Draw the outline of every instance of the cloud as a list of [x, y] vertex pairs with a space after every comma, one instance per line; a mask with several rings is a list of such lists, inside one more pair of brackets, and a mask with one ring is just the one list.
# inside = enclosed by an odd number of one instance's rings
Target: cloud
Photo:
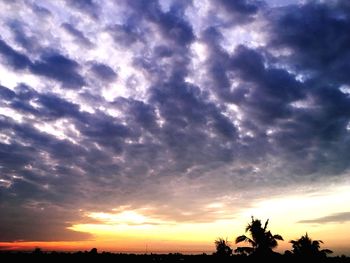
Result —
[[263, 10], [265, 3], [264, 1], [259, 1], [241, 0], [233, 1], [225, 0], [213, 1], [211, 0], [208, 2], [211, 6], [211, 10], [216, 9], [216, 12], [211, 12], [211, 16], [210, 20], [215, 20], [211, 21], [211, 26], [216, 25], [215, 21], [217, 22], [220, 21], [219, 25], [225, 28], [231, 28], [254, 22], [257, 16], [261, 10]]
[[71, 225], [65, 221], [69, 220], [72, 223], [72, 215], [68, 215], [72, 212], [66, 210], [58, 209], [50, 206], [44, 203], [31, 202], [26, 207], [20, 206], [21, 209], [10, 207], [12, 204], [2, 204], [1, 208], [7, 210], [6, 214], [1, 214], [0, 219], [1, 223], [0, 228], [2, 234], [0, 240], [1, 242], [22, 241], [32, 241], [34, 236], [36, 241], [73, 241], [90, 239], [92, 235], [67, 229]]
[[34, 63], [25, 55], [15, 50], [7, 44], [4, 41], [0, 40], [0, 52], [6, 59], [7, 64], [17, 70], [23, 70], [28, 69], [34, 74], [51, 78], [62, 83], [65, 88], [78, 88], [84, 85], [85, 81], [83, 77], [79, 75], [78, 71], [79, 67], [78, 63], [58, 53], [54, 52], [50, 52], [42, 55], [41, 59], [34, 62]]
[[254, 1], [240, 0], [236, 1], [222, 0], [218, 1], [226, 8], [230, 11], [233, 12], [240, 14], [247, 15], [255, 14], [258, 10], [257, 2], [255, 4]]
[[24, 69], [30, 66], [31, 65], [31, 61], [30, 60], [26, 55], [22, 54], [11, 47], [4, 41], [0, 39], [0, 52], [5, 59], [6, 57], [6, 63], [14, 68], [19, 70]]
[[318, 224], [329, 223], [343, 223], [349, 221], [350, 221], [350, 212], [340, 212], [342, 213], [337, 213], [322, 217], [314, 219], [303, 220], [298, 222], [299, 223], [314, 224], [314, 223]]
[[95, 76], [102, 80], [107, 81], [111, 81], [117, 78], [117, 74], [113, 69], [106, 65], [99, 63], [93, 63], [92, 67], [91, 65], [91, 70], [94, 75]]
[[173, 5], [168, 12], [163, 12], [158, 2], [159, 1], [149, 1], [145, 2], [136, 0], [138, 1], [128, 2], [127, 1], [127, 5], [131, 7], [135, 13], [135, 15], [157, 25], [160, 33], [166, 38], [171, 41], [175, 41], [176, 43], [181, 45], [185, 45], [189, 43], [194, 40], [194, 35], [191, 27], [181, 16], [186, 5]]
[[131, 19], [125, 24], [118, 25], [118, 24], [110, 26], [109, 27], [108, 29], [111, 34], [116, 42], [117, 43], [126, 47], [131, 45], [137, 42], [138, 41], [144, 41], [143, 38], [143, 34], [141, 28], [140, 29], [138, 24], [137, 26], [137, 21], [135, 18], [136, 21], [133, 21], [134, 19]]
[[[348, 107], [349, 99], [347, 95], [341, 92], [339, 88], [343, 85], [347, 85], [348, 80], [343, 70], [347, 68], [347, 58], [349, 49], [344, 43], [348, 40], [342, 37], [349, 24], [349, 17], [344, 12], [343, 0], [329, 3], [310, 2], [300, 6], [292, 5], [278, 10], [272, 16], [270, 42], [270, 48], [290, 50], [282, 55], [279, 63], [284, 65], [297, 74], [302, 80], [301, 86], [304, 99], [298, 100], [293, 110], [294, 121], [292, 125], [298, 130], [292, 129], [294, 134], [298, 136], [296, 141], [305, 147], [302, 151], [307, 151], [310, 157], [307, 168], [313, 173], [322, 166], [324, 174], [337, 174], [347, 169], [344, 159], [340, 158], [335, 161], [334, 156], [342, 156], [343, 152], [342, 146], [347, 140]], [[338, 145], [338, 151], [333, 147], [331, 137], [343, 142]], [[309, 142], [316, 139], [320, 142], [317, 146]], [[310, 149], [317, 147], [316, 152]], [[294, 140], [287, 140], [288, 144]], [[288, 125], [288, 130], [293, 126]]]
[[81, 31], [77, 29], [72, 25], [68, 23], [63, 23], [61, 26], [71, 35], [75, 38], [77, 39], [78, 43], [82, 44], [88, 47], [92, 47], [92, 43], [91, 42]]
[[292, 67], [299, 67], [312, 77], [318, 77], [326, 81], [335, 81], [338, 83], [349, 83], [349, 79], [347, 73], [349, 66], [348, 60], [349, 54], [349, 49], [347, 44], [350, 38], [344, 34], [349, 30], [350, 24], [350, 19], [347, 12], [348, 8], [344, 1], [332, 1], [329, 3], [311, 2], [301, 6], [290, 6], [285, 8], [282, 13], [277, 13], [274, 23], [272, 24], [273, 28], [271, 42], [274, 47], [289, 47], [292, 51], [293, 62], [289, 60]]
[[61, 82], [64, 88], [79, 88], [85, 84], [84, 78], [78, 74], [79, 64], [75, 61], [70, 59], [56, 52], [51, 52], [53, 53], [44, 54], [39, 61], [34, 62], [29, 69], [35, 74], [41, 75]]
[[12, 90], [7, 88], [3, 86], [0, 86], [0, 95], [3, 99], [8, 100], [9, 100], [13, 99], [16, 95]]
[[52, 15], [50, 11], [47, 9], [41, 6], [36, 4], [37, 3], [33, 3], [32, 2], [31, 7], [34, 13], [38, 14], [42, 16], [48, 16]]
[[27, 50], [32, 51], [36, 50], [38, 47], [38, 40], [35, 36], [27, 34], [28, 30], [30, 33], [30, 29], [28, 25], [22, 23], [17, 20], [14, 20], [8, 23], [11, 30], [14, 36], [15, 42]]
[[99, 13], [99, 5], [94, 2], [96, 1], [92, 0], [65, 0], [67, 4], [68, 5], [87, 14], [91, 17], [95, 19], [98, 19]]

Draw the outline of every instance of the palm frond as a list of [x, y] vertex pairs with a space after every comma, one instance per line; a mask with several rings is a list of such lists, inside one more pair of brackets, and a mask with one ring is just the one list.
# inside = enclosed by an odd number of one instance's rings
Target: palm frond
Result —
[[247, 236], [243, 235], [239, 236], [238, 236], [235, 241], [236, 244], [241, 242], [245, 242], [248, 238], [249, 239]]
[[277, 234], [272, 236], [274, 237], [273, 238], [277, 240], [282, 240], [283, 241], [284, 240], [282, 236]]
[[329, 254], [333, 253], [333, 251], [329, 249], [324, 249], [320, 251], [325, 254]]
[[266, 231], [269, 220], [270, 219], [267, 219], [264, 226], [264, 233]]

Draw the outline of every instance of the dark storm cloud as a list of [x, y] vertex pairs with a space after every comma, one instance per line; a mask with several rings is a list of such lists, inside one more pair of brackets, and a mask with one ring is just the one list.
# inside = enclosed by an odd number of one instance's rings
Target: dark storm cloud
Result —
[[[25, 240], [54, 240], [53, 234], [59, 234], [58, 239], [63, 240], [87, 238], [87, 235], [72, 232], [65, 228], [69, 225], [68, 221], [73, 220], [74, 207], [81, 198], [87, 198], [82, 195], [74, 196], [85, 187], [77, 180], [83, 176], [73, 168], [76, 163], [83, 152], [79, 147], [75, 147], [69, 143], [60, 141], [53, 136], [49, 136], [34, 129], [29, 126], [25, 127], [17, 125], [8, 121], [7, 125], [2, 125], [2, 130], [5, 135], [9, 130], [17, 135], [10, 145], [1, 144], [1, 166], [2, 178], [11, 182], [11, 187], [2, 189], [1, 196], [1, 208], [9, 212], [1, 215], [2, 240], [10, 241], [18, 239]], [[51, 158], [56, 161], [61, 160], [59, 166], [49, 161], [47, 158]], [[29, 227], [24, 223], [26, 219], [29, 224], [34, 227]], [[31, 204], [43, 203], [43, 205], [38, 204], [35, 208]], [[29, 145], [37, 145], [34, 147], [28, 146]], [[17, 222], [22, 224], [16, 226]], [[71, 161], [74, 156], [75, 161]], [[14, 178], [12, 175], [18, 175]]]
[[202, 38], [207, 44], [209, 48], [209, 58], [207, 62], [207, 70], [210, 75], [210, 80], [212, 85], [210, 88], [214, 89], [215, 91], [220, 97], [223, 100], [235, 101], [238, 94], [231, 94], [230, 88], [231, 84], [228, 77], [226, 73], [227, 68], [229, 68], [230, 58], [228, 54], [220, 46], [218, 42], [224, 38], [221, 33], [215, 28], [209, 26], [203, 33]]
[[75, 61], [70, 59], [59, 53], [54, 52], [50, 52], [50, 53], [42, 55], [41, 59], [33, 63], [30, 68], [31, 72], [35, 74], [51, 78], [58, 81], [62, 83], [62, 88], [79, 88], [85, 84], [84, 78], [78, 72], [79, 68], [79, 64]]
[[[59, 118], [67, 117], [78, 118], [82, 117], [79, 111], [79, 106], [73, 103], [71, 103], [63, 99], [52, 94], [41, 94], [37, 92], [32, 88], [24, 84], [21, 84], [15, 87], [15, 92], [4, 87], [3, 86], [0, 92], [2, 97], [10, 101], [10, 105], [17, 110], [25, 114], [33, 114], [36, 118], [46, 120], [55, 120]], [[36, 103], [41, 106], [38, 108], [33, 107], [30, 103], [31, 101]]]
[[15, 88], [16, 95], [11, 99], [10, 104], [11, 106], [20, 112], [26, 114], [32, 114], [36, 115], [40, 112], [31, 105], [30, 104], [30, 100], [36, 98], [38, 94], [34, 89], [25, 84], [22, 83], [18, 85]]
[[152, 1], [143, 1], [137, 0], [135, 1], [127, 1], [126, 3], [132, 8], [135, 13], [134, 15], [137, 17], [143, 18], [157, 25], [159, 29], [163, 36], [169, 40], [174, 41], [180, 45], [184, 45], [188, 44], [193, 41], [195, 37], [191, 26], [188, 22], [184, 20], [183, 15], [184, 10], [188, 4], [177, 4], [172, 5], [169, 11], [165, 12], [162, 11], [158, 1], [150, 0]]
[[125, 23], [126, 24], [109, 26], [108, 29], [112, 36], [116, 42], [117, 43], [126, 47], [131, 45], [137, 42], [138, 41], [144, 41], [144, 34], [142, 30], [139, 26], [137, 18], [131, 19], [131, 18]]
[[[84, 175], [81, 171], [89, 171], [87, 176], [94, 175], [89, 173], [105, 171], [104, 176], [108, 176], [112, 170], [115, 174], [116, 166], [112, 165], [109, 157], [92, 148], [87, 152], [83, 147], [64, 140], [60, 140], [55, 137], [40, 131], [29, 125], [19, 125], [10, 118], [2, 117], [0, 123], [3, 134], [11, 134], [11, 144], [1, 144], [0, 149], [2, 178], [11, 182], [12, 186], [1, 193], [3, 201], [1, 205], [3, 210], [11, 211], [16, 207], [15, 211], [19, 217], [17, 221], [13, 219], [10, 212], [1, 217], [2, 221], [3, 233], [2, 239], [8, 241], [19, 239], [24, 240], [56, 240], [55, 234], [59, 240], [69, 240], [86, 239], [88, 235], [73, 232], [65, 229], [73, 219], [71, 212], [74, 205], [80, 203], [81, 197], [87, 200], [91, 197], [85, 195], [87, 184], [81, 185], [80, 181]], [[45, 95], [38, 95], [43, 107], [38, 115], [37, 123], [43, 115], [59, 118], [66, 116], [65, 110], [72, 109], [68, 103], [56, 98], [49, 98]], [[39, 210], [33, 211], [27, 207], [28, 203], [34, 202], [40, 202], [44, 199], [48, 204], [43, 213]], [[21, 217], [35, 227], [26, 229]], [[5, 200], [10, 200], [17, 202], [16, 206], [11, 205], [7, 206]], [[95, 168], [91, 163], [99, 164], [99, 170]], [[67, 202], [73, 206], [67, 209]], [[22, 223], [17, 228], [13, 227], [18, 223]], [[13, 179], [13, 173], [19, 176]], [[59, 214], [55, 209], [63, 210]], [[41, 216], [45, 213], [45, 219]], [[104, 162], [99, 161], [103, 158]]]
[[[150, 103], [152, 107], [147, 116], [141, 116], [147, 120], [146, 124], [150, 127], [153, 134], [159, 142], [155, 149], [160, 148], [163, 153], [169, 153], [162, 158], [170, 161], [165, 165], [155, 163], [152, 170], [160, 170], [164, 174], [170, 175], [176, 172], [183, 172], [196, 165], [201, 165], [206, 162], [215, 161], [232, 160], [232, 150], [237, 133], [236, 128], [229, 119], [221, 113], [221, 109], [209, 101], [206, 94], [201, 92], [200, 88], [185, 82], [186, 75], [192, 74], [188, 68], [190, 61], [189, 50], [185, 47], [196, 39], [190, 25], [180, 16], [186, 6], [170, 6], [168, 11], [162, 12], [157, 2], [135, 2], [130, 3], [134, 11], [147, 20], [157, 25], [160, 32], [169, 43], [166, 48], [162, 46], [156, 46], [144, 55], [136, 57], [134, 65], [146, 71], [157, 80], [150, 89]], [[160, 127], [154, 125], [159, 121], [155, 114], [157, 110], [162, 123]], [[223, 141], [233, 140], [225, 146]], [[139, 112], [132, 108], [134, 114]], [[147, 105], [136, 104], [143, 107]], [[160, 158], [156, 156], [153, 160]], [[210, 134], [215, 138], [211, 139]]]
[[311, 75], [323, 79], [324, 81], [342, 83], [349, 83], [350, 79], [348, 73], [350, 66], [349, 62], [350, 52], [349, 44], [350, 38], [347, 33], [350, 29], [349, 7], [346, 1], [333, 1], [322, 3], [316, 1], [300, 6], [289, 6], [281, 10], [281, 13], [277, 13], [275, 20], [273, 20], [272, 29], [273, 34], [271, 40], [272, 45], [276, 47], [288, 47], [292, 49], [293, 53], [290, 60], [288, 62], [293, 66], [299, 69], [301, 68]]
[[[140, 134], [137, 127], [139, 123], [134, 127], [128, 127], [122, 124], [118, 119], [114, 119], [102, 112], [93, 114], [84, 113], [80, 112], [78, 106], [63, 99], [53, 95], [33, 93], [31, 96], [21, 96], [20, 92], [14, 97], [12, 97], [11, 105], [25, 114], [33, 114], [39, 124], [64, 118], [71, 121], [79, 130], [82, 136], [81, 140], [86, 141], [86, 144], [97, 143], [113, 152], [123, 152], [124, 138], [134, 138]], [[24, 158], [22, 164], [18, 167], [22, 167], [33, 162], [36, 155], [40, 156], [41, 151], [46, 152], [59, 163], [63, 161], [67, 166], [71, 165], [84, 167], [83, 169], [91, 172], [96, 170], [86, 160], [97, 162], [95, 154], [101, 155], [96, 151], [91, 148], [88, 152], [81, 147], [73, 144], [67, 141], [61, 141], [38, 130], [30, 126], [16, 124], [8, 119], [4, 119], [2, 123], [3, 130], [16, 133], [16, 140], [32, 145], [37, 145], [35, 152], [31, 147], [26, 150], [22, 149], [22, 154]], [[18, 158], [17, 154], [21, 147], [18, 144], [19, 150], [13, 151], [7, 145], [4, 153], [7, 157], [6, 159], [21, 161], [23, 158]], [[103, 165], [110, 168], [110, 172], [104, 171], [104, 175], [108, 176], [112, 171], [116, 172], [118, 167], [107, 162]], [[29, 99], [36, 102], [40, 107], [34, 108], [29, 104]], [[140, 119], [141, 116], [147, 116], [145, 112], [140, 113], [139, 121], [144, 123], [146, 120]], [[105, 170], [100, 163], [100, 171]], [[30, 89], [29, 87], [22, 86], [21, 91], [25, 88]], [[8, 164], [4, 163], [4, 167], [10, 166]], [[25, 152], [31, 152], [27, 156]], [[104, 156], [105, 161], [109, 159]], [[70, 174], [73, 172], [68, 169]], [[48, 168], [45, 168], [48, 173]], [[38, 157], [38, 160], [42, 159]]]
[[5, 87], [0, 85], [0, 94], [1, 98], [3, 98], [5, 100], [10, 100], [14, 98], [15, 97], [15, 93], [11, 90]]
[[[224, 0], [220, 0], [216, 1], [212, 0], [208, 2], [212, 5], [211, 11], [211, 23], [210, 27], [216, 24], [220, 24], [224, 27], [229, 27], [242, 25], [247, 24], [254, 21], [256, 16], [261, 9], [266, 5], [263, 1], [238, 0], [236, 1]], [[224, 14], [224, 16], [220, 16], [219, 13]], [[215, 12], [212, 11], [215, 9]]]
[[[292, 114], [292, 109], [289, 103], [304, 98], [304, 92], [300, 83], [295, 80], [295, 76], [282, 69], [264, 66], [269, 62], [265, 56], [266, 50], [254, 50], [241, 45], [237, 47], [232, 56], [225, 52], [217, 43], [223, 36], [214, 29], [208, 29], [204, 34], [204, 39], [209, 39], [210, 55], [207, 64], [213, 91], [217, 93], [223, 101], [236, 104], [242, 109], [248, 122], [251, 121], [253, 125], [264, 125], [260, 127], [265, 130], [267, 125], [272, 124], [277, 119], [282, 118], [286, 118]], [[239, 83], [236, 87], [232, 88], [233, 80]]]
[[229, 11], [234, 12], [239, 14], [248, 15], [255, 14], [258, 10], [258, 1], [240, 0], [235, 1], [225, 0], [219, 0], [218, 2], [222, 4], [224, 8], [228, 9]]
[[99, 15], [99, 11], [100, 7], [94, 0], [65, 0], [66, 3], [70, 6], [89, 15], [91, 17], [95, 19], [98, 19]]
[[154, 88], [151, 100], [155, 105], [159, 106], [160, 112], [166, 123], [170, 125], [175, 125], [174, 131], [181, 130], [181, 127], [186, 128], [192, 126], [197, 128], [193, 130], [200, 130], [205, 127], [210, 130], [212, 128], [220, 133], [218, 135], [227, 136], [233, 138], [235, 135], [235, 130], [234, 125], [223, 116], [215, 105], [205, 101], [205, 95], [203, 96], [198, 88], [187, 83], [176, 80], [172, 80], [174, 82], [166, 83], [162, 86]]
[[302, 89], [301, 84], [296, 81], [294, 76], [290, 74], [285, 70], [276, 68], [266, 68], [264, 65], [265, 61], [262, 54], [261, 54], [256, 50], [249, 49], [243, 46], [237, 47], [233, 56], [231, 59], [231, 68], [236, 77], [242, 80], [245, 84], [242, 89], [246, 89], [244, 99], [239, 97], [241, 99], [237, 104], [241, 106], [248, 116], [247, 117], [257, 123], [255, 124], [266, 125], [273, 124], [275, 120], [291, 117], [292, 111], [291, 107], [288, 103], [304, 98], [304, 93]]
[[145, 129], [152, 130], [157, 129], [156, 117], [155, 110], [154, 106], [147, 104], [142, 101], [135, 100], [131, 99], [119, 98], [112, 103], [113, 105], [123, 109], [127, 114], [127, 118], [131, 121], [135, 122], [135, 126], [141, 125], [140, 126]]
[[[183, 172], [192, 167], [198, 165], [202, 165], [207, 162], [224, 161], [232, 160], [233, 151], [236, 135], [236, 128], [226, 117], [221, 114], [220, 110], [213, 104], [205, 101], [205, 97], [201, 93], [198, 88], [183, 82], [175, 81], [153, 88], [151, 100], [152, 104], [158, 107], [161, 117], [165, 121], [159, 135], [164, 147], [171, 153], [175, 161], [174, 167], [169, 166], [170, 170], [179, 171]], [[215, 137], [210, 139], [210, 134]], [[223, 142], [228, 142], [225, 146]]]
[[11, 29], [14, 36], [14, 38], [17, 44], [18, 44], [24, 48], [29, 51], [32, 51], [38, 48], [38, 40], [37, 38], [33, 36], [29, 36], [26, 32], [25, 27], [28, 31], [28, 25], [24, 25], [24, 24], [17, 20], [15, 20], [10, 22], [9, 21], [8, 25]]
[[306, 107], [293, 108], [289, 115], [289, 120], [280, 122], [277, 127], [280, 131], [276, 133], [275, 142], [280, 146], [284, 144], [287, 148], [283, 153], [290, 156], [297, 150], [310, 157], [305, 160], [297, 159], [301, 169], [289, 168], [299, 174], [304, 169], [306, 173], [318, 173], [320, 177], [343, 172], [348, 168], [346, 159], [350, 157], [344, 152], [344, 147], [348, 147], [349, 139], [347, 127], [350, 118], [349, 105], [349, 96], [339, 90], [340, 86], [349, 83], [348, 73], [349, 40], [346, 33], [349, 29], [350, 19], [343, 1], [332, 1], [327, 3], [312, 2], [298, 6], [289, 6], [280, 9], [272, 16], [270, 42], [270, 48], [290, 48], [290, 54], [280, 56], [278, 62], [286, 65], [303, 76], [305, 80], [298, 85], [302, 91], [300, 99], [304, 100]]
[[314, 219], [303, 220], [298, 222], [298, 223], [315, 224], [334, 223], [343, 223], [349, 221], [350, 221], [350, 212], [340, 212], [342, 213], [337, 213], [322, 217]]
[[94, 76], [98, 77], [100, 80], [105, 81], [111, 81], [117, 78], [117, 73], [110, 67], [104, 64], [100, 63], [93, 63], [93, 65], [91, 67], [91, 71], [93, 72]]
[[21, 83], [14, 88], [16, 94], [20, 100], [24, 100], [27, 101], [37, 96], [38, 94], [38, 92], [31, 87], [23, 83]]
[[31, 65], [31, 62], [29, 58], [25, 55], [17, 51], [10, 46], [4, 41], [0, 39], [0, 52], [2, 56], [6, 59], [5, 63], [9, 65], [15, 69], [20, 70], [25, 69]]
[[[93, 115], [85, 114], [84, 123], [80, 123], [79, 130], [85, 135], [96, 139], [103, 143], [108, 144], [114, 139], [132, 137], [134, 136], [132, 127], [128, 127], [120, 123], [120, 121], [116, 118], [112, 118], [112, 117], [101, 112], [97, 112]], [[108, 142], [108, 138], [112, 140]]]
[[169, 12], [160, 14], [159, 17], [152, 18], [152, 21], [156, 22], [159, 26], [163, 35], [167, 36], [170, 40], [173, 40], [180, 44], [184, 44], [185, 45], [193, 41], [194, 39], [194, 35], [191, 26], [185, 21], [174, 12], [176, 11], [170, 10]]
[[[23, 151], [23, 148], [19, 146], [12, 146], [12, 147], [5, 144], [1, 144], [1, 150], [0, 154], [1, 158], [1, 163], [4, 168], [2, 169], [6, 171], [11, 171], [15, 170], [16, 167], [20, 167], [24, 166], [29, 163], [31, 159], [27, 156], [24, 155], [29, 152], [27, 151]], [[4, 128], [3, 125], [5, 124], [1, 123], [2, 128]]]
[[39, 60], [32, 62], [26, 55], [19, 52], [14, 49], [1, 39], [0, 41], [0, 52], [5, 59], [7, 64], [17, 70], [22, 70], [27, 69], [34, 74], [47, 77], [55, 80], [61, 82], [64, 88], [78, 88], [84, 85], [85, 81], [83, 77], [78, 73], [79, 68], [79, 64], [75, 61], [68, 58], [59, 53], [55, 52], [48, 52], [47, 54], [43, 54]]
[[[68, 159], [74, 155], [78, 156], [84, 152], [81, 147], [78, 147], [66, 141], [62, 141], [29, 125], [19, 125], [8, 118], [2, 117], [1, 124], [4, 134], [13, 132], [16, 135], [12, 137], [11, 145], [2, 144], [1, 152], [3, 157], [1, 161], [2, 166], [4, 169], [8, 167], [10, 163], [15, 162], [13, 169], [17, 165], [19, 170], [23, 168], [27, 164], [36, 163], [35, 158], [39, 161], [41, 160], [40, 153], [42, 151], [52, 155], [53, 158], [59, 158]], [[32, 145], [36, 145], [36, 147], [30, 146]], [[21, 165], [17, 164], [21, 161]], [[20, 156], [16, 155], [20, 154]], [[74, 161], [72, 160], [68, 162]]]
[[167, 57], [171, 57], [174, 53], [171, 48], [168, 47], [163, 45], [159, 45], [161, 46], [156, 46], [154, 52], [155, 52], [155, 56], [161, 58]]
[[38, 98], [37, 102], [43, 107], [43, 109], [40, 114], [45, 116], [49, 116], [54, 119], [73, 116], [76, 117], [80, 115], [79, 112], [79, 106], [78, 106], [63, 99], [52, 95], [42, 95]]
[[84, 34], [84, 33], [76, 28], [72, 25], [68, 23], [63, 23], [61, 26], [70, 34], [75, 38], [78, 42], [79, 43], [88, 47], [92, 47], [93, 44], [92, 43]]
[[[335, 51], [330, 57], [334, 59], [338, 56], [340, 61], [347, 52], [340, 36], [346, 34], [331, 30], [333, 25], [325, 25], [330, 28], [328, 35], [332, 32], [340, 39], [340, 44], [331, 47], [327, 47], [333, 40], [331, 36], [327, 36], [327, 31], [316, 35], [311, 33], [304, 34], [303, 26], [297, 26], [306, 19], [308, 26], [315, 27], [310, 21], [318, 20], [319, 13], [314, 16], [308, 13], [301, 15], [296, 11], [299, 7], [292, 6], [282, 9], [280, 21], [289, 17], [296, 17], [301, 18], [286, 24], [272, 24], [272, 32], [271, 45], [264, 48], [254, 49], [243, 46], [238, 46], [231, 55], [221, 47], [220, 43], [224, 37], [217, 28], [209, 28], [203, 32], [202, 38], [206, 40], [209, 50], [209, 57], [206, 63], [212, 90], [224, 101], [237, 105], [244, 117], [239, 126], [245, 131], [253, 134], [252, 138], [242, 138], [242, 142], [250, 145], [248, 149], [254, 148], [254, 152], [249, 156], [251, 160], [257, 152], [259, 159], [266, 154], [278, 154], [285, 164], [288, 171], [295, 175], [315, 175], [320, 178], [325, 178], [333, 174], [340, 174], [348, 168], [347, 161], [348, 155], [343, 151], [348, 143], [348, 137], [347, 127], [349, 120], [349, 97], [339, 90], [339, 86], [346, 83], [346, 79], [340, 80], [336, 74], [327, 68], [337, 67], [339, 60], [327, 60], [323, 62], [319, 59], [321, 55], [311, 55], [320, 47], [319, 53], [323, 53], [322, 48], [326, 48], [325, 52]], [[276, 42], [280, 48], [290, 47], [292, 52], [289, 58], [285, 56], [275, 57], [269, 51], [277, 46]], [[296, 74], [282, 67], [278, 63], [285, 63], [306, 75], [307, 81], [298, 81]], [[299, 44], [298, 37], [314, 38], [312, 45], [309, 41], [305, 41], [305, 46]], [[324, 14], [328, 14], [336, 10], [334, 6], [323, 5]], [[337, 19], [341, 18], [343, 25], [347, 24], [344, 15], [338, 10]], [[303, 101], [307, 107], [300, 107], [293, 105]], [[317, 62], [311, 67], [307, 63], [317, 58]], [[318, 28], [324, 30], [324, 23], [316, 23]], [[308, 10], [312, 4], [308, 4], [300, 8]], [[284, 36], [293, 31], [289, 40]], [[317, 47], [313, 50], [307, 51], [312, 48], [309, 44]], [[239, 152], [244, 157], [245, 149]], [[277, 31], [274, 26], [280, 26]], [[309, 156], [303, 159], [299, 156]], [[345, 158], [335, 158], [340, 155]]]

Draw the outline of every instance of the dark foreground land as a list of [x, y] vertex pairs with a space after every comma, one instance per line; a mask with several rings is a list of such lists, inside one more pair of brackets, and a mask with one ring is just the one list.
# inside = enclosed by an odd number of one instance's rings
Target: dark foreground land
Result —
[[80, 262], [147, 262], [160, 262], [165, 263], [169, 262], [173, 263], [180, 262], [240, 262], [244, 263], [257, 262], [305, 262], [350, 263], [350, 257], [341, 257], [315, 258], [299, 258], [291, 256], [282, 255], [278, 255], [268, 258], [240, 256], [236, 255], [224, 257], [203, 254], [199, 255], [167, 254], [147, 254], [142, 255], [132, 254], [117, 254], [105, 252], [99, 253], [80, 252], [72, 253], [50, 252], [45, 253], [7, 252], [0, 252], [0, 262], [63, 262], [67, 261]]

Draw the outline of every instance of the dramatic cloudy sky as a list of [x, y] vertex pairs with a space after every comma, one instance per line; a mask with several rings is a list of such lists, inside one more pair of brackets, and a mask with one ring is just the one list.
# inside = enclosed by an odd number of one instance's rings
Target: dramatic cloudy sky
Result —
[[322, 239], [335, 251], [348, 251], [350, 215], [349, 173], [350, 163], [350, 4], [347, 0], [314, 1], [280, 0], [255, 1], [243, 0], [59, 0], [55, 1], [33, 0], [0, 0], [0, 240], [4, 248], [35, 244], [77, 248], [93, 245], [108, 249], [143, 249], [146, 243], [158, 248], [210, 250], [214, 239], [219, 236], [234, 239], [235, 234], [241, 234], [251, 215], [270, 220], [272, 231], [283, 235], [287, 241], [308, 232], [313, 237]]

